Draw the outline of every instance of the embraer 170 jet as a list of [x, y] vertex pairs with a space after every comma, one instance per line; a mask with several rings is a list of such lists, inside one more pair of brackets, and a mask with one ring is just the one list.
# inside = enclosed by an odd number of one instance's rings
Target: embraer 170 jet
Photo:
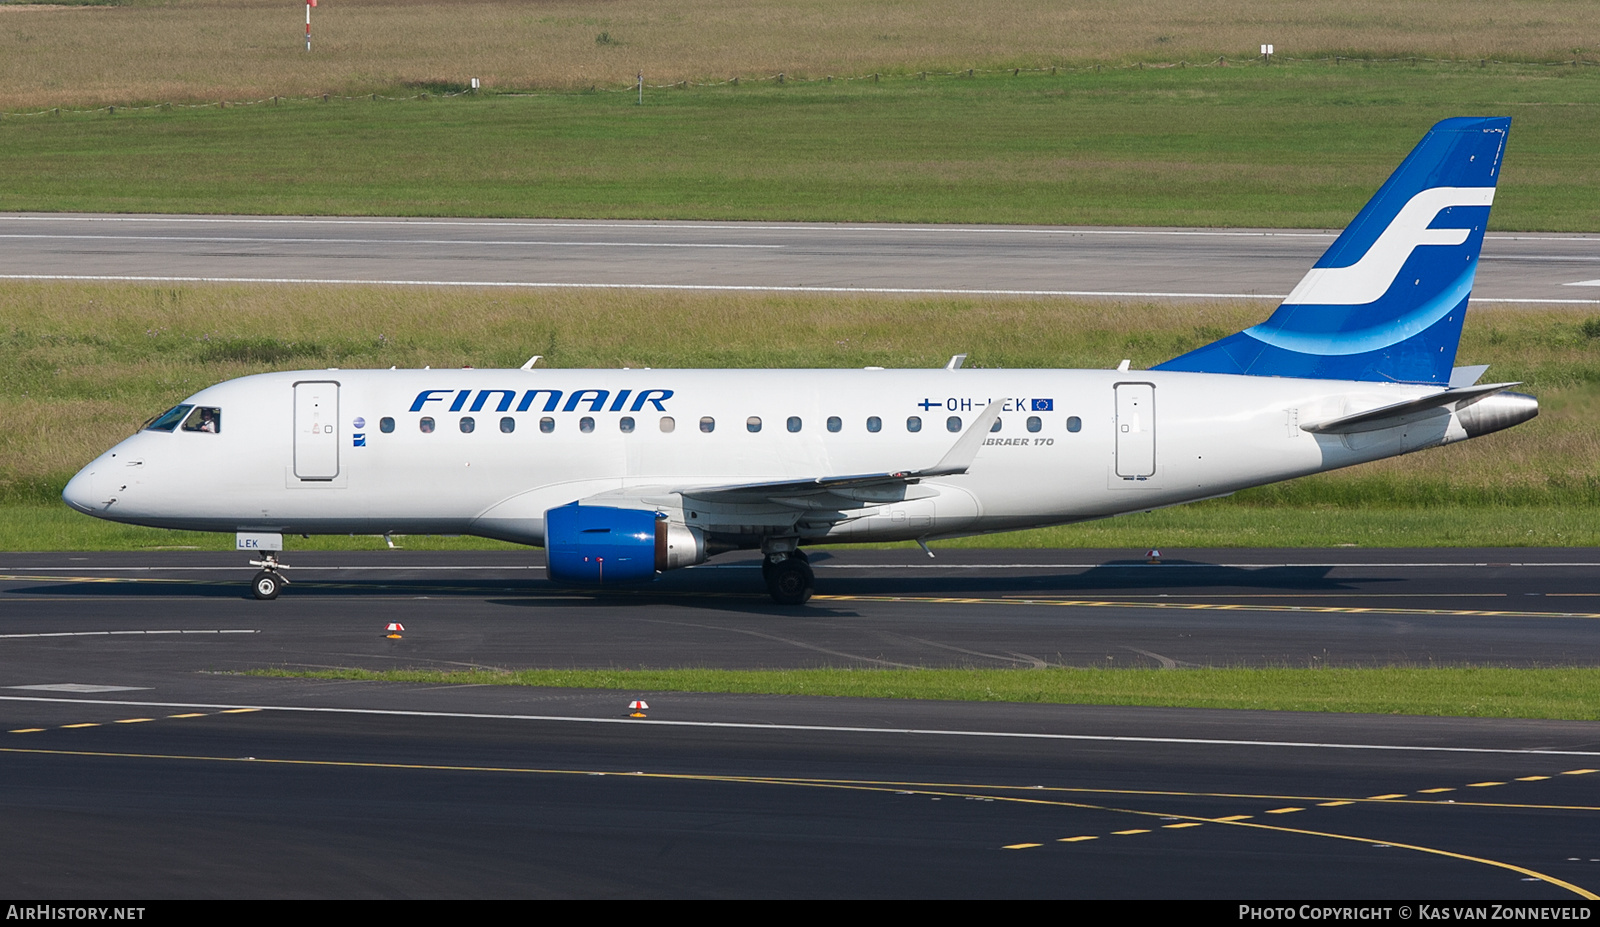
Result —
[[1473, 438], [1535, 417], [1536, 399], [1506, 390], [1515, 383], [1476, 385], [1485, 368], [1453, 366], [1509, 129], [1509, 118], [1454, 118], [1435, 125], [1266, 322], [1145, 370], [962, 370], [959, 357], [942, 370], [550, 370], [320, 370], [251, 375], [200, 390], [88, 465], [65, 486], [66, 503], [97, 518], [164, 528], [235, 532], [240, 550], [264, 552], [252, 585], [257, 598], [274, 599], [284, 581], [276, 555], [285, 533], [468, 534], [546, 547], [551, 581], [598, 586], [640, 582], [728, 551], [759, 548], [769, 593], [781, 604], [804, 603], [814, 587], [805, 544], [917, 541], [1069, 523], [1177, 504]]

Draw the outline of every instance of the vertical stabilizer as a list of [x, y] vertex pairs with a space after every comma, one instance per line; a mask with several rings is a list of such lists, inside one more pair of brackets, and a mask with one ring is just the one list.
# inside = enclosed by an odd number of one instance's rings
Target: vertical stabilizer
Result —
[[1508, 134], [1510, 118], [1450, 118], [1434, 126], [1267, 321], [1157, 366], [1161, 370], [1448, 385]]

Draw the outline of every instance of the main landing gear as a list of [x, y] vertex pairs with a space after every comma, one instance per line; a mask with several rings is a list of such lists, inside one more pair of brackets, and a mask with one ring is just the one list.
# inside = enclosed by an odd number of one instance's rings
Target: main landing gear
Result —
[[262, 567], [252, 580], [251, 586], [254, 597], [259, 600], [272, 600], [278, 596], [283, 586], [289, 582], [279, 571], [290, 567], [279, 563], [276, 557], [270, 553], [264, 555], [264, 560], [250, 560], [250, 565]]
[[762, 570], [769, 592], [774, 601], [781, 605], [802, 605], [810, 599], [814, 590], [814, 575], [807, 556], [803, 551], [796, 549], [791, 551], [770, 553], [763, 559]]

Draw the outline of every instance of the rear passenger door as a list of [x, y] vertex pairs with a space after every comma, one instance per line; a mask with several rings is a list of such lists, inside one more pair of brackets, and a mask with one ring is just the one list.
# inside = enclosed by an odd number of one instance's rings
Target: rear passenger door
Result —
[[1155, 432], [1154, 385], [1149, 383], [1119, 383], [1115, 385], [1116, 474], [1124, 480], [1145, 480], [1155, 473]]

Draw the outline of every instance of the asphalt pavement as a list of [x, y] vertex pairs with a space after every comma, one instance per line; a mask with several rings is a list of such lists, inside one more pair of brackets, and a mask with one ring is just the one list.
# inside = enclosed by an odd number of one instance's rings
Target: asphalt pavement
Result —
[[[5, 214], [0, 215], [0, 279], [349, 283], [489, 287], [571, 287], [850, 292], [1071, 295], [1122, 298], [1283, 298], [1336, 238], [1337, 230], [1129, 228], [624, 221]], [[1600, 237], [1586, 234], [1490, 233], [1484, 243], [1473, 299], [1586, 306], [1600, 303]]]
[[802, 609], [767, 602], [754, 564], [738, 561], [674, 573], [646, 592], [594, 595], [548, 585], [536, 551], [288, 553], [294, 583], [273, 603], [249, 599], [242, 555], [198, 553], [0, 554], [0, 814], [0, 893], [41, 897], [1103, 897], [1579, 900], [1600, 888], [1595, 789], [1600, 776], [1600, 723], [584, 690], [283, 679], [245, 674], [258, 667], [1093, 665], [1161, 667], [1455, 662], [1516, 665], [1595, 665], [1599, 553], [1587, 550], [1165, 551], [1158, 565], [1125, 551], [903, 551], [818, 552], [819, 597]]

